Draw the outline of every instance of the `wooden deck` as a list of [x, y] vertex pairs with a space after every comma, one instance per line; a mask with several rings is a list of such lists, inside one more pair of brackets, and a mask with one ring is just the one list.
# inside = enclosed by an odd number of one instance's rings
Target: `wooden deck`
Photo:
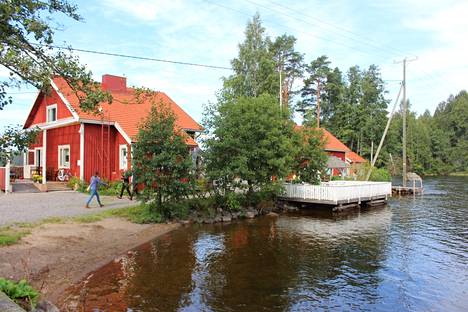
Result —
[[392, 195], [392, 187], [390, 182], [377, 182], [355, 181], [333, 181], [329, 182], [324, 182], [319, 185], [301, 184], [296, 184], [284, 183], [285, 193], [280, 198], [280, 200], [302, 203], [306, 203], [331, 206], [336, 207], [356, 206], [362, 203], [385, 203], [388, 198]]

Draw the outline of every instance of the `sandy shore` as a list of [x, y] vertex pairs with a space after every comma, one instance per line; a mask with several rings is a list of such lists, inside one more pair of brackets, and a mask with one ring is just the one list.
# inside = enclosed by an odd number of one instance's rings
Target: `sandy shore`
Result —
[[123, 219], [110, 218], [93, 223], [86, 223], [46, 224], [33, 229], [30, 235], [23, 238], [20, 244], [0, 248], [0, 276], [15, 279], [26, 278], [43, 294], [42, 298], [55, 302], [66, 288], [84, 278], [86, 274], [96, 269], [131, 249], [176, 228], [179, 224], [159, 224], [145, 225], [135, 224]]

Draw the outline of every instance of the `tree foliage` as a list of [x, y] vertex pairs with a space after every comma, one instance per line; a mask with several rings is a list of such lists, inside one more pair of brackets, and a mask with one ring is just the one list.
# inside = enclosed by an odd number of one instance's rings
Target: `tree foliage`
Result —
[[297, 151], [295, 154], [295, 158], [293, 166], [293, 171], [297, 176], [300, 181], [312, 184], [318, 184], [320, 181], [320, 176], [326, 166], [327, 157], [325, 152], [323, 151], [324, 141], [324, 137], [321, 130], [310, 127], [302, 127], [296, 129], [293, 136], [295, 144], [293, 144], [297, 147]]
[[[428, 111], [419, 116], [410, 111], [407, 117], [407, 143], [408, 169], [421, 174], [447, 174], [451, 172], [468, 172], [468, 157], [466, 151], [468, 147], [468, 136], [467, 132], [468, 118], [468, 94], [465, 90], [455, 96], [451, 96], [445, 101], [439, 104], [433, 115]], [[399, 111], [394, 117], [387, 137], [381, 164], [386, 164], [393, 173], [401, 173], [401, 157], [402, 115]]]
[[4, 130], [0, 135], [0, 161], [11, 160], [14, 155], [19, 151], [22, 151], [30, 142], [34, 142], [37, 136], [37, 129], [26, 130], [22, 130], [20, 126], [7, 126]]
[[241, 97], [217, 106], [216, 113], [211, 116], [211, 124], [213, 131], [205, 142], [206, 150], [206, 162], [207, 176], [225, 189], [232, 190], [245, 187], [250, 191], [259, 190], [270, 184], [273, 177], [281, 179], [290, 173], [295, 148], [292, 143], [293, 124], [282, 116], [277, 100], [273, 96], [265, 94], [258, 97]]
[[155, 208], [155, 212], [159, 212], [165, 217], [171, 217], [171, 212], [169, 208], [172, 203], [186, 196], [191, 188], [192, 178], [192, 163], [188, 147], [185, 142], [187, 135], [181, 130], [176, 128], [175, 117], [171, 109], [162, 103], [155, 103], [145, 121], [141, 124], [136, 143], [133, 146], [133, 166], [135, 175], [138, 183], [144, 184], [144, 188], [139, 197], [144, 203], [150, 203], [150, 206]]
[[[296, 39], [292, 36], [286, 35], [279, 36], [273, 40], [267, 35], [264, 27], [262, 26], [260, 17], [257, 13], [248, 23], [245, 32], [245, 38], [243, 42], [239, 44], [239, 55], [231, 61], [233, 70], [233, 74], [228, 77], [223, 78], [223, 88], [220, 93], [220, 100], [226, 99], [227, 101], [243, 96], [248, 97], [257, 97], [263, 94], [270, 94], [279, 100], [280, 88], [285, 106], [291, 101], [295, 91], [293, 87], [295, 81], [302, 76], [303, 70], [303, 55], [295, 50]], [[279, 72], [281, 69], [281, 83]]]
[[77, 11], [77, 7], [65, 0], [5, 0], [0, 3], [0, 64], [10, 72], [9, 79], [0, 82], [0, 110], [6, 105], [11, 103], [11, 98], [7, 96], [7, 89], [14, 87], [19, 87], [25, 84], [29, 84], [45, 91], [49, 91], [51, 77], [58, 75], [64, 78], [70, 85], [80, 100], [80, 107], [84, 110], [94, 110], [98, 103], [104, 101], [112, 101], [110, 94], [102, 91], [92, 79], [91, 74], [69, 51], [55, 51], [50, 47], [54, 42], [54, 32], [57, 27], [53, 23], [52, 17], [61, 14], [77, 21], [82, 20]]

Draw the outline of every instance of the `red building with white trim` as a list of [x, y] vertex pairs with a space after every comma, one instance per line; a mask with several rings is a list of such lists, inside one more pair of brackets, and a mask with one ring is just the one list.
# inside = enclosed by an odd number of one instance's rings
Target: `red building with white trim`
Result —
[[42, 175], [42, 183], [56, 179], [59, 171], [65, 170], [67, 174], [88, 181], [96, 170], [100, 172], [101, 176], [109, 180], [120, 180], [120, 171], [130, 169], [131, 153], [131, 148], [136, 139], [140, 124], [150, 111], [153, 103], [163, 103], [169, 106], [176, 116], [176, 125], [187, 134], [187, 144], [190, 149], [196, 148], [197, 144], [194, 139], [196, 132], [202, 131], [202, 127], [163, 92], [156, 92], [150, 96], [136, 97], [135, 90], [126, 86], [126, 78], [110, 75], [103, 75], [101, 87], [112, 94], [113, 99], [112, 104], [100, 103], [100, 113], [95, 114], [82, 111], [79, 106], [79, 100], [65, 80], [59, 77], [54, 78], [51, 84], [52, 90], [48, 95], [40, 91], [35, 101], [24, 125], [25, 129], [39, 127], [40, 133], [35, 144], [31, 144], [25, 156], [24, 177], [31, 178], [31, 173], [35, 170]]
[[[366, 162], [366, 160], [350, 149], [343, 143], [326, 129], [322, 128], [318, 129], [322, 132], [324, 143], [324, 150], [329, 157], [327, 165], [329, 171], [329, 175], [334, 176], [346, 175], [350, 174], [350, 169], [352, 165], [362, 164]], [[296, 129], [299, 129], [303, 126], [296, 126]]]

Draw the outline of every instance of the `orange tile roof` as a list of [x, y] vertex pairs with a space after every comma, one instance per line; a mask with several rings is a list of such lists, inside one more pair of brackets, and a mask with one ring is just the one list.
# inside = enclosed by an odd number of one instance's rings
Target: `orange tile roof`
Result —
[[319, 129], [322, 130], [325, 140], [325, 144], [324, 149], [330, 151], [335, 151], [350, 152], [351, 150], [344, 144], [339, 140], [332, 134], [327, 130], [323, 128]]
[[362, 157], [356, 153], [352, 151], [346, 153], [346, 158], [350, 159], [352, 163], [363, 163], [367, 161], [367, 160]]
[[[321, 130], [323, 134], [324, 143], [324, 150], [331, 151], [347, 152], [351, 151], [348, 147], [339, 140], [327, 130], [323, 128], [319, 128], [319, 130]], [[296, 125], [294, 129], [299, 130], [304, 126]]]
[[[150, 111], [153, 103], [163, 103], [169, 105], [176, 117], [176, 126], [181, 129], [195, 131], [201, 131], [203, 128], [190, 116], [168, 96], [162, 92], [156, 92], [152, 95], [142, 97], [137, 101], [135, 97], [135, 90], [127, 87], [127, 91], [111, 91], [113, 99], [112, 104], [105, 103], [101, 103], [104, 119], [113, 122], [117, 122], [126, 134], [133, 140], [134, 140], [138, 132], [140, 124]], [[64, 79], [60, 77], [52, 79], [60, 91], [65, 97], [81, 119], [95, 121], [102, 121], [101, 115], [97, 115], [92, 113], [84, 112], [79, 108], [79, 102], [78, 98]], [[197, 145], [193, 139], [189, 137], [187, 144], [192, 145]]]

